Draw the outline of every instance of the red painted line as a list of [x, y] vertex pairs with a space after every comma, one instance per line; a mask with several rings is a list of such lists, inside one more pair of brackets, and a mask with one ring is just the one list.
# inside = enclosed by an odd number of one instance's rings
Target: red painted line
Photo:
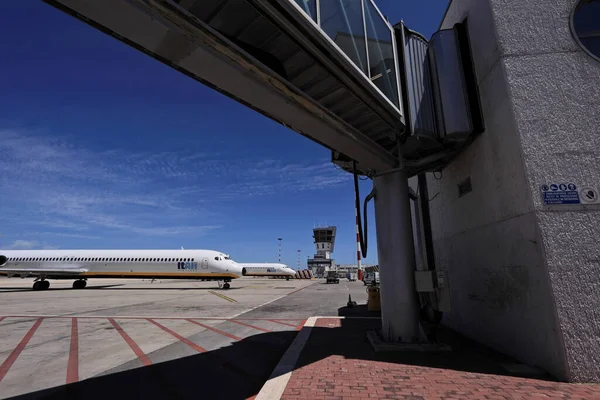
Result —
[[[191, 317], [159, 317], [137, 316], [118, 316], [118, 319], [133, 320], [148, 320], [149, 318], [155, 320], [186, 320]], [[6, 318], [72, 318], [72, 316], [63, 316], [41, 315], [14, 315], [3, 317]], [[193, 317], [192, 319], [212, 321], [210, 320], [228, 321], [232, 318], [214, 317]], [[78, 319], [106, 319], [111, 317], [105, 316], [77, 316]], [[236, 320], [259, 321], [270, 321], [274, 319], [260, 318], [236, 318]], [[299, 318], [277, 318], [278, 321], [297, 321]]]
[[178, 339], [189, 346], [202, 353], [207, 351], [205, 349], [199, 346], [185, 338], [173, 331], [166, 327], [151, 319], [147, 319], [147, 320]]
[[139, 347], [135, 342], [118, 324], [114, 319], [108, 318], [109, 321], [113, 326], [119, 333], [135, 354], [145, 367], [152, 364], [150, 360], [147, 356]]
[[252, 325], [239, 321], [241, 320], [234, 319], [230, 319], [229, 322], [237, 323], [237, 324], [252, 328], [258, 330], [265, 332], [271, 332], [271, 330], [270, 330]]
[[298, 326], [294, 324], [290, 324], [285, 322], [283, 322], [279, 320], [271, 319], [267, 321], [273, 322], [284, 325], [296, 328]]
[[296, 328], [297, 331], [300, 331], [303, 327], [307, 320], [307, 319], [303, 320], [302, 321]]
[[70, 345], [69, 356], [67, 368], [66, 384], [67, 384], [79, 381], [78, 372], [78, 327], [77, 318], [72, 318], [71, 340]]
[[190, 322], [205, 328], [215, 332], [233, 339], [237, 341], [242, 340], [241, 338], [215, 328], [198, 322], [191, 319], [186, 320]]
[[8, 357], [2, 364], [0, 367], [0, 383], [20, 354], [26, 346], [42, 322], [44, 318], [38, 318], [34, 324], [26, 334], [21, 341]]

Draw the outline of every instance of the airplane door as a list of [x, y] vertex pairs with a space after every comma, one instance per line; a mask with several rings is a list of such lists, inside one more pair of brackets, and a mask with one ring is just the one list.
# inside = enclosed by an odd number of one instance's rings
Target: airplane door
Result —
[[208, 269], [208, 258], [204, 258], [202, 259], [201, 268], [204, 269]]

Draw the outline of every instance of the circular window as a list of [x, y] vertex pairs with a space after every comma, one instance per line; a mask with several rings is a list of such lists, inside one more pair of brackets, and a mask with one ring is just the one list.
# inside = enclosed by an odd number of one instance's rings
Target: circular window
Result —
[[571, 19], [571, 30], [576, 40], [586, 52], [600, 61], [600, 0], [580, 0], [578, 4], [574, 8]]

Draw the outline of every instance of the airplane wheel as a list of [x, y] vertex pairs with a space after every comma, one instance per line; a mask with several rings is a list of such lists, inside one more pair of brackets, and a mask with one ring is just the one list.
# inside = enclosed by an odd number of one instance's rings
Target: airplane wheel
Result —
[[33, 290], [38, 291], [36, 290], [41, 290], [40, 281], [37, 281], [33, 283]]
[[223, 285], [223, 289], [228, 289], [230, 288], [230, 284], [228, 283], [224, 283]]
[[40, 285], [42, 290], [46, 290], [49, 289], [50, 285], [50, 282], [46, 280], [42, 281], [41, 280]]
[[87, 282], [84, 280], [73, 281], [73, 289], [82, 289], [86, 287]]

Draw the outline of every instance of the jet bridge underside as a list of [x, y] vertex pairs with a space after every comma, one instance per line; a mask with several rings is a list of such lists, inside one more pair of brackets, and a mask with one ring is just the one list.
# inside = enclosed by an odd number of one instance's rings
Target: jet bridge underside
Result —
[[399, 167], [397, 138], [406, 128], [403, 114], [388, 104], [374, 86], [328, 38], [299, 12], [290, 0], [181, 0], [177, 1], [143, 0], [43, 0], [49, 4], [110, 35], [293, 130], [334, 151], [342, 153], [358, 163], [359, 170], [383, 171]]

